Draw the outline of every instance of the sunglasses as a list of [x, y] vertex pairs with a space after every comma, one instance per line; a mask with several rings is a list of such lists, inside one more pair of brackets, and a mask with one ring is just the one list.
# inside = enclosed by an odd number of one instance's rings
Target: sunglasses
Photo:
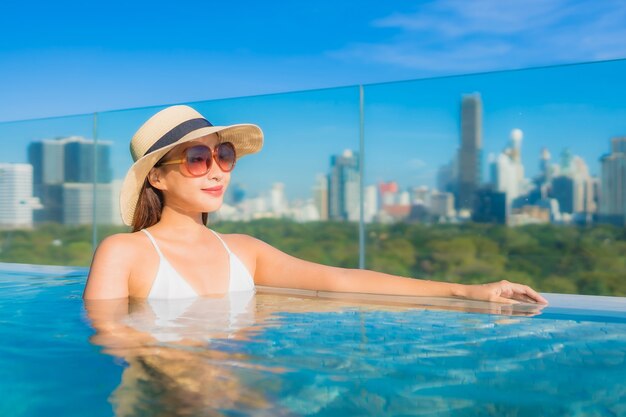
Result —
[[217, 145], [213, 150], [205, 145], [197, 145], [189, 147], [185, 150], [181, 159], [166, 161], [158, 163], [157, 166], [171, 165], [176, 164], [182, 164], [187, 173], [192, 176], [201, 176], [206, 174], [211, 169], [213, 159], [223, 172], [229, 172], [233, 170], [236, 162], [236, 153], [234, 145], [228, 141]]

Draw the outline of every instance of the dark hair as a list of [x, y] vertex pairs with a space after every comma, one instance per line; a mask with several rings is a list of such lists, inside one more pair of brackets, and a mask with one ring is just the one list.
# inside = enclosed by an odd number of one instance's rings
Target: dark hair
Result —
[[[160, 220], [162, 211], [164, 204], [164, 198], [162, 192], [150, 184], [147, 178], [146, 178], [140, 191], [133, 218], [132, 225], [132, 231], [135, 232], [149, 227], [155, 224]], [[208, 213], [202, 212], [202, 218], [203, 224], [207, 225]]]

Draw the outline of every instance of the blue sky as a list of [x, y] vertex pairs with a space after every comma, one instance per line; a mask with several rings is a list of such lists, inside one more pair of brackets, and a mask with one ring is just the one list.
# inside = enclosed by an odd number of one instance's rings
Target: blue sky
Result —
[[171, 2], [147, 1], [112, 1], [92, 3], [59, 0], [54, 2], [4, 2], [0, 20], [0, 121], [84, 113], [142, 106], [416, 78], [626, 57], [626, 3], [620, 0], [584, 1], [560, 0], [528, 0], [356, 1], [342, 2], [323, 0], [313, 2], [259, 1], [220, 2], [195, 0]]
[[[451, 75], [626, 58], [626, 3], [619, 1], [526, 0], [522, 1], [446, 0], [442, 1], [278, 2], [228, 2], [182, 1], [166, 3], [137, 1], [130, 4], [113, 1], [88, 6], [82, 2], [13, 3], [4, 6], [0, 21], [0, 121], [99, 112], [98, 138], [115, 141], [114, 166], [119, 178], [130, 164], [126, 146], [133, 131], [156, 109], [105, 111], [185, 102], [434, 77], [420, 81], [365, 86], [367, 182], [398, 179], [403, 186], [433, 184], [435, 170], [452, 158], [458, 145], [458, 108], [462, 94], [477, 91], [483, 96], [485, 154], [502, 151], [513, 127], [525, 131], [523, 155], [529, 174], [536, 172], [538, 150], [547, 145], [556, 159], [565, 146], [584, 158], [597, 175], [599, 156], [607, 151], [610, 137], [626, 134], [624, 61], [479, 75], [444, 77]], [[263, 126], [267, 139], [263, 158], [247, 157], [238, 166], [238, 177], [252, 189], [266, 189], [274, 181], [284, 181], [291, 198], [309, 196], [315, 174], [328, 171], [329, 156], [346, 148], [358, 149], [358, 87], [343, 88], [205, 102], [196, 105], [214, 124], [253, 122]], [[26, 142], [59, 135], [92, 135], [93, 119], [88, 116], [0, 125], [0, 142], [19, 145], [5, 148], [3, 161], [23, 162]]]

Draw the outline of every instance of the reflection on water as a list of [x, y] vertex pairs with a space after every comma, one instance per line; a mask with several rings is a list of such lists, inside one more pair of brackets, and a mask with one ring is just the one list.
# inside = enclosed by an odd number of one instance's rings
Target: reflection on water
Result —
[[514, 306], [453, 302], [443, 306], [363, 302], [346, 299], [324, 299], [295, 295], [239, 293], [224, 297], [169, 301], [123, 300], [86, 302], [87, 311], [96, 332], [90, 340], [125, 363], [122, 381], [110, 398], [117, 416], [160, 415], [166, 416], [217, 415], [451, 415], [619, 415], [626, 412], [626, 388], [622, 377], [626, 372], [626, 324], [542, 319], [539, 306]]

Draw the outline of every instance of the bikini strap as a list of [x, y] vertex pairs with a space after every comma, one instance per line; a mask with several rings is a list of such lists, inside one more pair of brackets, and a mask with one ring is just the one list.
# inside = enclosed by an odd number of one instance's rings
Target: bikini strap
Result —
[[163, 255], [158, 246], [155, 239], [153, 237], [146, 229], [141, 229], [141, 232], [144, 232], [151, 242], [156, 250], [160, 258], [163, 258]]
[[210, 229], [209, 229], [221, 242], [228, 253], [231, 254], [231, 252], [229, 248], [220, 236], [214, 231]]

